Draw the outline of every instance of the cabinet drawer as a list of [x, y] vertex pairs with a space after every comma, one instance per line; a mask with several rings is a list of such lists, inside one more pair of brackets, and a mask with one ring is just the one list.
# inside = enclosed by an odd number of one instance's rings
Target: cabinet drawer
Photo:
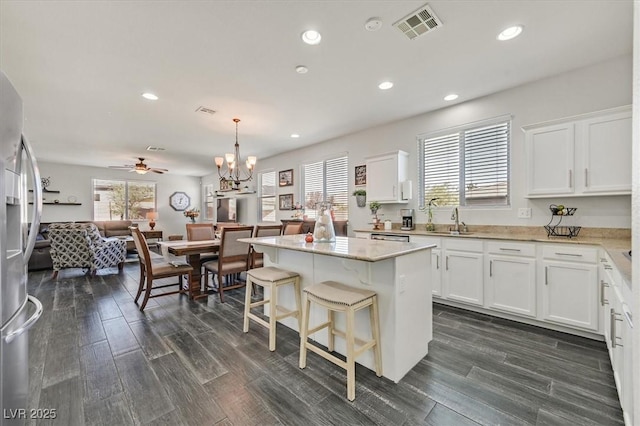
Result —
[[444, 245], [446, 249], [451, 250], [467, 251], [476, 252], [483, 252], [483, 242], [480, 240], [469, 239], [463, 238], [444, 238]]
[[430, 244], [434, 244], [437, 246], [434, 248], [441, 248], [441, 239], [439, 238], [421, 236], [411, 235], [410, 240], [410, 242], [423, 243]]
[[506, 241], [491, 241], [487, 243], [487, 252], [492, 254], [509, 255], [532, 257], [536, 257], [536, 251], [535, 244], [523, 243], [517, 243]]
[[542, 249], [543, 258], [548, 259], [552, 259], [566, 261], [570, 261], [592, 263], [596, 263], [598, 259], [598, 248], [570, 246], [565, 244], [558, 244], [556, 245], [544, 245]]

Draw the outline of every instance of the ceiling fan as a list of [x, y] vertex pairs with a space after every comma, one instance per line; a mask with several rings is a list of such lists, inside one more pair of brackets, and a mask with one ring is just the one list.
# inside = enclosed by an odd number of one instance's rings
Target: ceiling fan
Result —
[[135, 172], [139, 174], [145, 174], [150, 171], [156, 173], [162, 174], [168, 171], [167, 169], [155, 168], [148, 167], [144, 162], [145, 158], [139, 157], [139, 162], [134, 165], [114, 166], [109, 166], [109, 168], [125, 170], [129, 170], [131, 172]]

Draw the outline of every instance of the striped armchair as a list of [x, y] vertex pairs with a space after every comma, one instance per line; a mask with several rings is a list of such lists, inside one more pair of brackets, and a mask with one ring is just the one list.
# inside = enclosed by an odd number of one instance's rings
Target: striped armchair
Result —
[[126, 241], [114, 238], [103, 239], [94, 223], [54, 223], [49, 226], [49, 236], [51, 243], [51, 256], [53, 263], [53, 279], [57, 278], [59, 270], [67, 268], [86, 268], [92, 276], [96, 275], [97, 270], [117, 266], [121, 272], [126, 255]]

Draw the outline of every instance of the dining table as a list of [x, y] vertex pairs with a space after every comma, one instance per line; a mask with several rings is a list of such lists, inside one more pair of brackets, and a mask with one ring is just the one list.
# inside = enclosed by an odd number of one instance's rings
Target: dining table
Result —
[[193, 267], [193, 271], [190, 276], [189, 289], [190, 297], [194, 300], [209, 296], [209, 291], [203, 287], [201, 269], [201, 254], [210, 253], [218, 253], [220, 246], [220, 239], [214, 239], [212, 240], [190, 241], [162, 241], [158, 242], [162, 254], [167, 261], [171, 261], [168, 255], [181, 256], [185, 256], [186, 262]]

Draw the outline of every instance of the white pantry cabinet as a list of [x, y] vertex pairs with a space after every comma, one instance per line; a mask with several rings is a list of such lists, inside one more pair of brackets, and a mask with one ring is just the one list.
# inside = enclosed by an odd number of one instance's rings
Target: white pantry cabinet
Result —
[[409, 188], [411, 186], [406, 184], [408, 177], [408, 153], [401, 151], [397, 151], [366, 158], [366, 170], [367, 174], [366, 183], [367, 199], [371, 201], [377, 201], [381, 203], [407, 203], [411, 196]]
[[595, 332], [599, 331], [598, 310], [599, 301], [598, 272], [596, 263], [597, 253], [597, 248], [587, 248], [557, 244], [552, 245], [544, 245], [542, 249], [543, 258], [540, 264], [542, 286], [542, 320], [584, 329]]
[[469, 304], [482, 306], [484, 302], [483, 279], [483, 246], [482, 241], [451, 238], [444, 239], [444, 245], [443, 296], [444, 298]]
[[544, 197], [559, 195], [568, 196], [611, 195], [631, 194], [631, 108], [626, 106], [533, 125], [524, 126], [527, 161], [527, 190], [529, 198]]
[[537, 314], [536, 306], [536, 251], [535, 244], [506, 242], [497, 241], [487, 243], [487, 258], [485, 268], [485, 295], [487, 308], [511, 313], [527, 317], [535, 318]]

